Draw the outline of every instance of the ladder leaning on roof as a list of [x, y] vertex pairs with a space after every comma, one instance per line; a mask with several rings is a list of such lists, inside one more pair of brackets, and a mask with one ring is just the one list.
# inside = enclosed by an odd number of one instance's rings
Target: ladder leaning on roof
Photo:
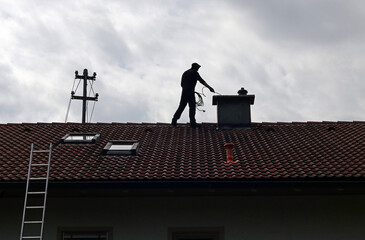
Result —
[[[26, 186], [25, 198], [24, 205], [22, 223], [20, 236], [20, 240], [27, 239], [43, 239], [43, 233], [45, 212], [47, 195], [49, 175], [50, 171], [50, 166], [52, 150], [52, 143], [50, 143], [49, 150], [34, 150], [34, 146], [32, 142], [31, 148], [28, 172]], [[46, 163], [45, 159], [36, 161], [33, 164], [33, 153], [48, 153], [48, 160]], [[39, 157], [45, 157], [44, 155]], [[41, 187], [41, 190], [37, 189]], [[30, 175], [35, 175], [34, 177]]]

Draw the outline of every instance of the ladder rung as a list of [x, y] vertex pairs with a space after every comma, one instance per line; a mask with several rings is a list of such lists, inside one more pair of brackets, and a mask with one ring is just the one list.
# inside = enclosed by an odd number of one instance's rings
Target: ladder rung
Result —
[[24, 224], [42, 224], [42, 221], [24, 221]]
[[33, 164], [30, 166], [48, 166], [48, 164]]
[[28, 192], [28, 194], [38, 195], [41, 194], [45, 194], [45, 192]]
[[28, 206], [25, 208], [30, 209], [42, 209], [45, 207], [43, 206]]
[[45, 180], [48, 178], [42, 177], [40, 178], [29, 178], [29, 180]]
[[41, 239], [41, 236], [23, 236], [22, 239]]
[[50, 150], [34, 150], [33, 153], [43, 153], [50, 152]]

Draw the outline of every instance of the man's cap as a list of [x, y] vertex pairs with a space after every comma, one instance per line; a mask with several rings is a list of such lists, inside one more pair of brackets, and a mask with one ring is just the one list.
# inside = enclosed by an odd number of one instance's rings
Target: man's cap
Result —
[[192, 63], [192, 68], [197, 69], [201, 67], [198, 63]]

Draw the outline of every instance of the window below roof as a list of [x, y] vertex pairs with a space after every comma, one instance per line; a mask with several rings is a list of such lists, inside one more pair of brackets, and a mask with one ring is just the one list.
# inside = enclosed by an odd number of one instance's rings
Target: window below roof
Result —
[[64, 234], [63, 232], [62, 240], [81, 240], [85, 239], [100, 240], [107, 240], [109, 239], [107, 233], [103, 232], [65, 232]]
[[112, 240], [112, 229], [110, 228], [60, 228], [58, 232], [58, 238], [56, 239], [69, 240], [87, 240], [85, 239], [94, 240]]
[[108, 155], [137, 155], [139, 149], [139, 145], [140, 145], [138, 141], [132, 140], [127, 141], [123, 140], [111, 140], [113, 141], [109, 141], [103, 150], [103, 154]]
[[223, 228], [169, 228], [168, 233], [168, 239], [171, 240], [222, 240], [223, 238]]
[[61, 142], [66, 143], [94, 143], [100, 138], [100, 134], [94, 133], [70, 133], [66, 135], [61, 139]]

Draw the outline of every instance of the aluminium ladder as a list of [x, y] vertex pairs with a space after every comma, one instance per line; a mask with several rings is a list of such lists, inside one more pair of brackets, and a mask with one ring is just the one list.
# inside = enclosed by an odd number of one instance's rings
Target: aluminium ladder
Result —
[[[49, 150], [34, 150], [34, 146], [32, 142], [31, 148], [28, 172], [26, 186], [25, 199], [24, 203], [22, 223], [20, 236], [20, 240], [27, 239], [35, 239], [42, 240], [43, 238], [44, 221], [49, 178], [51, 157], [52, 151], [52, 143], [50, 143]], [[37, 158], [34, 164], [33, 161], [33, 157], [36, 153], [40, 153], [41, 160]], [[45, 156], [42, 156], [42, 153], [48, 153], [48, 162], [45, 161]], [[31, 176], [32, 174], [37, 176], [33, 177]]]

